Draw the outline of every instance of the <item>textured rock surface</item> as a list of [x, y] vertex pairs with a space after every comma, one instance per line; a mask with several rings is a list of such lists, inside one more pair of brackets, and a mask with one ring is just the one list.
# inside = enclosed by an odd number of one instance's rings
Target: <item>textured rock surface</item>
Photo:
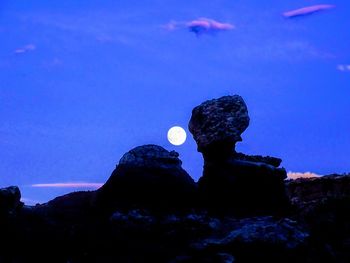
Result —
[[334, 257], [333, 262], [350, 262], [350, 210], [350, 174], [338, 175], [335, 174], [327, 176], [310, 178], [303, 178], [287, 181], [286, 184], [287, 191], [292, 203], [295, 207], [295, 217], [305, 225], [307, 225], [314, 239], [321, 244], [327, 244], [328, 249], [333, 253]]
[[[297, 262], [302, 260], [302, 255], [306, 256], [304, 249], [308, 247], [308, 243], [309, 233], [296, 222], [287, 218], [280, 219], [276, 219], [272, 217], [257, 217], [255, 218], [248, 218], [236, 221], [231, 219], [226, 222], [227, 230], [219, 234], [215, 237], [196, 242], [193, 246], [197, 253], [193, 253], [192, 260], [200, 262], [205, 259], [208, 255], [213, 255], [224, 254], [231, 255], [238, 262]], [[296, 258], [294, 256], [298, 254]]]
[[287, 181], [287, 192], [293, 204], [301, 206], [306, 206], [309, 204], [318, 203], [329, 198], [339, 198], [350, 197], [350, 175], [331, 175], [319, 177], [307, 178], [302, 178], [294, 180]]
[[232, 152], [236, 142], [241, 141], [241, 134], [245, 131], [249, 124], [249, 117], [247, 107], [242, 97], [235, 95], [233, 96], [226, 96], [216, 99], [206, 101], [193, 109], [191, 118], [189, 124], [189, 130], [193, 135], [198, 147], [198, 151], [205, 153], [209, 152], [218, 146], [227, 149], [227, 151]]
[[242, 153], [234, 153], [233, 158], [233, 159], [238, 160], [251, 162], [256, 163], [264, 163], [275, 167], [279, 167], [282, 161], [280, 158], [273, 157], [269, 156], [251, 155], [246, 155]]
[[176, 169], [181, 167], [181, 160], [177, 157], [180, 157], [178, 153], [174, 151], [168, 151], [161, 147], [156, 145], [147, 145], [143, 146], [140, 146], [133, 149], [123, 155], [119, 162], [119, 165], [128, 165], [136, 167], [151, 167], [164, 168], [166, 169], [172, 166]]
[[118, 165], [107, 182], [97, 193], [97, 202], [112, 209], [120, 207], [143, 207], [161, 210], [165, 210], [189, 206], [193, 206], [196, 192], [196, 184], [188, 174], [181, 166], [181, 162], [176, 152], [170, 152], [159, 146], [153, 145], [145, 145], [133, 149], [124, 155], [121, 159]]
[[251, 218], [243, 219], [238, 222], [233, 230], [227, 233], [223, 237], [219, 238], [205, 240], [198, 246], [202, 249], [206, 249], [210, 247], [240, 246], [237, 244], [244, 244], [248, 246], [254, 244], [264, 243], [264, 244], [272, 246], [278, 246], [284, 249], [295, 249], [306, 244], [309, 234], [299, 226], [297, 222], [287, 218], [279, 219], [275, 219], [272, 217], [259, 217], [255, 218]]

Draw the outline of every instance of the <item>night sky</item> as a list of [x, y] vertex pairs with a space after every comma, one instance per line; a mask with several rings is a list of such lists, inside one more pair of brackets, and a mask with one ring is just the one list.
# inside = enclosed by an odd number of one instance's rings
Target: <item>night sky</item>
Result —
[[[30, 185], [48, 183], [104, 183], [123, 154], [138, 145], [153, 143], [179, 152], [184, 167], [196, 181], [202, 173], [202, 159], [187, 128], [192, 108], [205, 100], [227, 95], [239, 94], [246, 100], [252, 124], [243, 135], [243, 141], [237, 145], [237, 150], [245, 153], [277, 156], [283, 159], [283, 166], [289, 171], [321, 174], [350, 172], [350, 18], [350, 2], [343, 0], [324, 2], [309, 0], [262, 0], [182, 1], [175, 0], [115, 1], [80, 0], [43, 1], [1, 0], [0, 6], [0, 186], [19, 185], [25, 202], [32, 203], [45, 201], [57, 195], [84, 188], [50, 187], [35, 188]], [[205, 18], [232, 25], [231, 30], [213, 30], [197, 35], [185, 26], [199, 18]], [[300, 17], [287, 18], [282, 16], [284, 12], [318, 4], [329, 4], [337, 7]], [[168, 129], [175, 125], [182, 126], [188, 133], [187, 141], [181, 146], [171, 146], [166, 137]], [[172, 31], [167, 27], [175, 23], [179, 26]]]

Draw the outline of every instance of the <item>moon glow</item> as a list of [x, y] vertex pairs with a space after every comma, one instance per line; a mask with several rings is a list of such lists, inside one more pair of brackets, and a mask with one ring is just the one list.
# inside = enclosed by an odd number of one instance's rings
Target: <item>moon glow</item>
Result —
[[186, 140], [187, 135], [185, 130], [181, 127], [179, 126], [175, 126], [171, 128], [170, 128], [167, 134], [168, 141], [172, 144], [178, 146], [183, 144]]

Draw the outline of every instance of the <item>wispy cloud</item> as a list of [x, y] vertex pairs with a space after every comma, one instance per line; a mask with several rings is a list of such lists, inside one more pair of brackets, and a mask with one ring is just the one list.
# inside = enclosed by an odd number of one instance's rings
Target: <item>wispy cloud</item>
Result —
[[194, 33], [198, 36], [204, 34], [215, 33], [215, 32], [231, 30], [235, 28], [236, 27], [232, 24], [228, 23], [223, 23], [212, 19], [206, 18], [201, 18], [187, 22], [183, 22], [171, 21], [161, 27], [166, 30], [171, 31], [181, 28], [185, 28], [189, 29], [189, 31]]
[[42, 183], [29, 185], [32, 187], [37, 188], [86, 188], [95, 189], [99, 188], [104, 184], [100, 183], [96, 183], [78, 182], [66, 182], [62, 183]]
[[293, 17], [309, 15], [317, 12], [325, 10], [332, 9], [336, 7], [335, 5], [322, 4], [320, 5], [315, 5], [302, 8], [285, 12], [282, 15], [287, 18], [293, 18]]
[[337, 67], [338, 70], [342, 72], [350, 72], [350, 64], [339, 64]]
[[[124, 12], [99, 10], [80, 12], [73, 15], [71, 14], [59, 13], [45, 13], [37, 12], [39, 13], [24, 14], [22, 17], [23, 21], [31, 23], [36, 26], [45, 26], [46, 28], [50, 28], [49, 34], [50, 38], [54, 39], [59, 42], [63, 41], [70, 45], [79, 39], [81, 45], [83, 37], [85, 42], [85, 40], [92, 39], [100, 43], [112, 43], [126, 45], [138, 45], [137, 37], [140, 35], [146, 34], [151, 25], [146, 23], [140, 24], [136, 24], [135, 22], [140, 15], [138, 11], [130, 12]], [[59, 34], [55, 33], [58, 29]], [[78, 38], [74, 36], [80, 36]]]
[[291, 179], [306, 178], [310, 178], [322, 176], [315, 173], [309, 172], [291, 172], [291, 171], [287, 173], [287, 179]]
[[21, 54], [26, 53], [32, 51], [34, 51], [36, 48], [37, 47], [33, 44], [29, 44], [27, 45], [26, 45], [20, 48], [15, 49], [14, 52], [16, 54]]
[[173, 20], [169, 22], [168, 23], [161, 26], [161, 28], [163, 28], [165, 30], [169, 31], [173, 31], [180, 28], [184, 26], [184, 23], [182, 22], [178, 22]]
[[251, 40], [244, 45], [239, 45], [231, 48], [231, 52], [227, 54], [227, 58], [228, 57], [236, 56], [234, 57], [241, 59], [246, 59], [272, 61], [282, 60], [285, 61], [299, 61], [307, 59], [334, 59], [335, 55], [326, 51], [322, 50], [315, 46], [307, 40], [299, 39], [288, 39], [274, 38], [270, 40], [268, 39], [263, 39], [259, 38], [262, 40], [258, 44], [251, 41]]

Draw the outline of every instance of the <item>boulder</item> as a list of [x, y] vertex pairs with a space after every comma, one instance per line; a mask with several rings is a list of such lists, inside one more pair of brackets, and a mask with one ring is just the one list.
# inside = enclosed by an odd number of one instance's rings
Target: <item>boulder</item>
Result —
[[191, 118], [188, 126], [190, 131], [193, 135], [198, 147], [198, 151], [203, 153], [205, 157], [213, 152], [215, 153], [214, 156], [217, 156], [216, 148], [220, 148], [220, 157], [226, 153], [230, 154], [234, 149], [236, 142], [241, 141], [241, 134], [245, 131], [248, 126], [250, 121], [246, 104], [245, 103], [241, 96], [236, 95], [232, 96], [226, 96], [216, 99], [206, 101], [193, 109]]
[[135, 208], [146, 208], [154, 210], [180, 210], [192, 207], [195, 199], [196, 189], [196, 184], [188, 174], [181, 166], [182, 163], [177, 152], [173, 151], [170, 152], [159, 146], [155, 145], [145, 145], [134, 148], [124, 155], [108, 180], [105, 185], [97, 191], [97, 205], [108, 210], [114, 211], [120, 208], [130, 209]]

